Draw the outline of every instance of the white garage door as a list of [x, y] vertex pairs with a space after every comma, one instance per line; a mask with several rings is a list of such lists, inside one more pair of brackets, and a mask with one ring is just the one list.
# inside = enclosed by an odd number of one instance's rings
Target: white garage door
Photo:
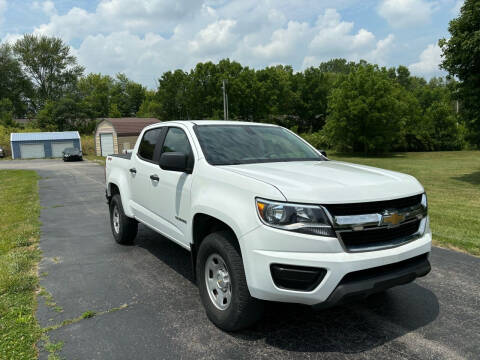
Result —
[[44, 147], [43, 143], [41, 144], [20, 144], [21, 159], [22, 158], [44, 158], [45, 156]]
[[74, 147], [72, 141], [68, 142], [52, 142], [52, 157], [62, 157], [63, 155], [62, 153], [64, 149]]
[[101, 154], [102, 156], [106, 156], [114, 153], [113, 146], [113, 134], [109, 133], [107, 134], [100, 134]]

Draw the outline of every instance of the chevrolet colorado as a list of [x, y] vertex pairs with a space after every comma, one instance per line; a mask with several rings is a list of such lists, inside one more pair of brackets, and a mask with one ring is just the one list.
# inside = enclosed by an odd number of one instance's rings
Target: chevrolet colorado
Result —
[[408, 283], [430, 271], [428, 258], [431, 248], [431, 234], [427, 212], [427, 197], [421, 184], [412, 176], [376, 168], [331, 160], [294, 133], [279, 126], [255, 123], [201, 120], [197, 121], [169, 121], [148, 126], [141, 133], [133, 151], [124, 155], [108, 155], [106, 163], [106, 195], [108, 200], [113, 237], [120, 244], [133, 243], [139, 222], [190, 251], [194, 274], [207, 315], [212, 322], [224, 330], [233, 331], [248, 327], [260, 318], [265, 300], [298, 303], [324, 307], [372, 294], [397, 285]]

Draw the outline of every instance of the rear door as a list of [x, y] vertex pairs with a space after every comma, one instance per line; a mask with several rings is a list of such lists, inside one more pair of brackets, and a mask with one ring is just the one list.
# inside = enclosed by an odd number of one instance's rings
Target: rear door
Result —
[[160, 169], [158, 163], [160, 148], [162, 137], [166, 130], [166, 127], [160, 127], [151, 129], [145, 131], [139, 144], [137, 151], [132, 154], [131, 167], [127, 170], [129, 173], [131, 194], [132, 208], [136, 217], [143, 222], [152, 227], [160, 231], [161, 226], [157, 215], [155, 215], [155, 202], [160, 201], [155, 195], [157, 191], [159, 182], [159, 177], [158, 173]]
[[72, 141], [68, 142], [56, 142], [52, 143], [52, 157], [62, 157], [63, 155], [63, 150], [67, 148], [71, 148], [74, 147]]

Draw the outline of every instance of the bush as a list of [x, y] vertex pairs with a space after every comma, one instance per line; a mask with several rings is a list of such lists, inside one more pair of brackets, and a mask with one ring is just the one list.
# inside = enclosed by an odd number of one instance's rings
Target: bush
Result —
[[31, 128], [27, 127], [23, 128], [17, 127], [8, 127], [1, 125], [0, 126], [0, 145], [4, 148], [6, 155], [7, 156], [11, 156], [11, 152], [10, 135], [12, 133], [35, 132], [40, 132], [41, 130], [37, 128]]
[[84, 155], [94, 155], [96, 154], [95, 149], [95, 140], [94, 135], [81, 135], [81, 139], [82, 151]]
[[317, 149], [325, 149], [329, 148], [329, 144], [326, 137], [325, 136], [322, 131], [317, 131], [319, 132], [309, 133], [304, 133], [300, 134], [301, 137], [308, 142]]

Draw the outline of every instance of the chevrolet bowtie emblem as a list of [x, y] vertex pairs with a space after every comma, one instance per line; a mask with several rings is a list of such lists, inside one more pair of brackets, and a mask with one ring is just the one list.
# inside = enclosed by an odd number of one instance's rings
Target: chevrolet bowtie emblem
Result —
[[383, 224], [392, 225], [397, 225], [403, 221], [405, 220], [405, 215], [400, 214], [396, 212], [387, 212], [383, 214], [382, 221]]

